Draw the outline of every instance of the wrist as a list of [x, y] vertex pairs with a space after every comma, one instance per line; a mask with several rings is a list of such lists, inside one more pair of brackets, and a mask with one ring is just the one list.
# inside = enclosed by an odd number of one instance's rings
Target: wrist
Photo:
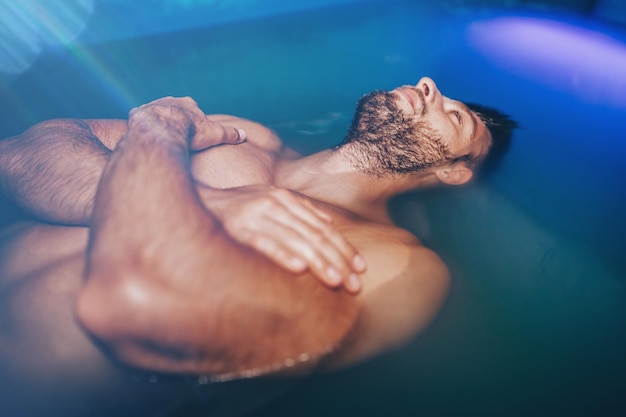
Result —
[[152, 106], [145, 108], [133, 109], [130, 113], [128, 124], [128, 128], [151, 134], [177, 138], [181, 137], [186, 140], [190, 136], [193, 123], [185, 112], [177, 108], [162, 106]]

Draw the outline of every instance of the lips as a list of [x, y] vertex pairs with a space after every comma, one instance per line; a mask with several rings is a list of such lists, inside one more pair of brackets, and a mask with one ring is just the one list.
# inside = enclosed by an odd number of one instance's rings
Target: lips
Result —
[[408, 87], [401, 87], [395, 91], [410, 105], [413, 110], [417, 111], [420, 100], [416, 92], [412, 89]]

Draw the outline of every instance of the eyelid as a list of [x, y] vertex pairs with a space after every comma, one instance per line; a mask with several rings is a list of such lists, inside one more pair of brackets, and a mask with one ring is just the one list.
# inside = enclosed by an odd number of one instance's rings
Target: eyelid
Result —
[[461, 115], [459, 111], [455, 110], [453, 113], [457, 119], [458, 122], [461, 127], [463, 124], [463, 120]]

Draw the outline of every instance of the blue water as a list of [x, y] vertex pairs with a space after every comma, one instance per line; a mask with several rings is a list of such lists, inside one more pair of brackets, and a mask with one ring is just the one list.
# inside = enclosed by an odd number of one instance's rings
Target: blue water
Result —
[[[427, 415], [432, 416], [623, 415], [626, 383], [626, 266], [623, 260], [625, 226], [626, 110], [619, 98], [620, 78], [607, 85], [571, 64], [560, 76], [534, 62], [499, 59], [498, 53], [485, 52], [470, 35], [472, 24], [500, 17], [540, 17], [597, 33], [599, 38], [626, 45], [624, 31], [567, 15], [520, 11], [427, 9], [409, 2], [351, 2], [327, 8], [328, 3], [304, 2], [301, 10], [279, 8], [281, 2], [264, 3], [248, 0], [229, 10], [225, 2], [200, 2], [183, 9], [168, 1], [135, 19], [129, 16], [146, 2], [112, 2], [96, 7], [87, 28], [73, 45], [46, 49], [24, 74], [0, 76], [0, 136], [14, 135], [37, 121], [57, 117], [124, 117], [131, 107], [165, 95], [192, 95], [206, 112], [233, 113], [271, 125], [290, 146], [307, 153], [335, 144], [342, 138], [359, 95], [376, 88], [389, 89], [430, 75], [446, 95], [499, 107], [513, 114], [522, 125], [500, 172], [487, 181], [463, 189], [432, 191], [400, 198], [393, 206], [394, 217], [441, 254], [455, 274], [452, 294], [440, 317], [424, 335], [406, 348], [337, 375], [316, 377], [295, 389], [291, 395], [260, 410], [259, 416]], [[557, 55], [557, 48], [539, 39], [533, 48]], [[592, 51], [587, 60], [601, 59]]]

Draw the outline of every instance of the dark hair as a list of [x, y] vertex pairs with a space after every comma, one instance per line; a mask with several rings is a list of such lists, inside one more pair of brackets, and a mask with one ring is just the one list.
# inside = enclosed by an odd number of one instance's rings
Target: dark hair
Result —
[[476, 173], [482, 176], [493, 173], [497, 169], [510, 146], [513, 130], [519, 127], [518, 123], [508, 115], [496, 109], [479, 104], [473, 103], [465, 103], [483, 122], [490, 131], [492, 138], [492, 144], [487, 155], [484, 160], [479, 163]]

